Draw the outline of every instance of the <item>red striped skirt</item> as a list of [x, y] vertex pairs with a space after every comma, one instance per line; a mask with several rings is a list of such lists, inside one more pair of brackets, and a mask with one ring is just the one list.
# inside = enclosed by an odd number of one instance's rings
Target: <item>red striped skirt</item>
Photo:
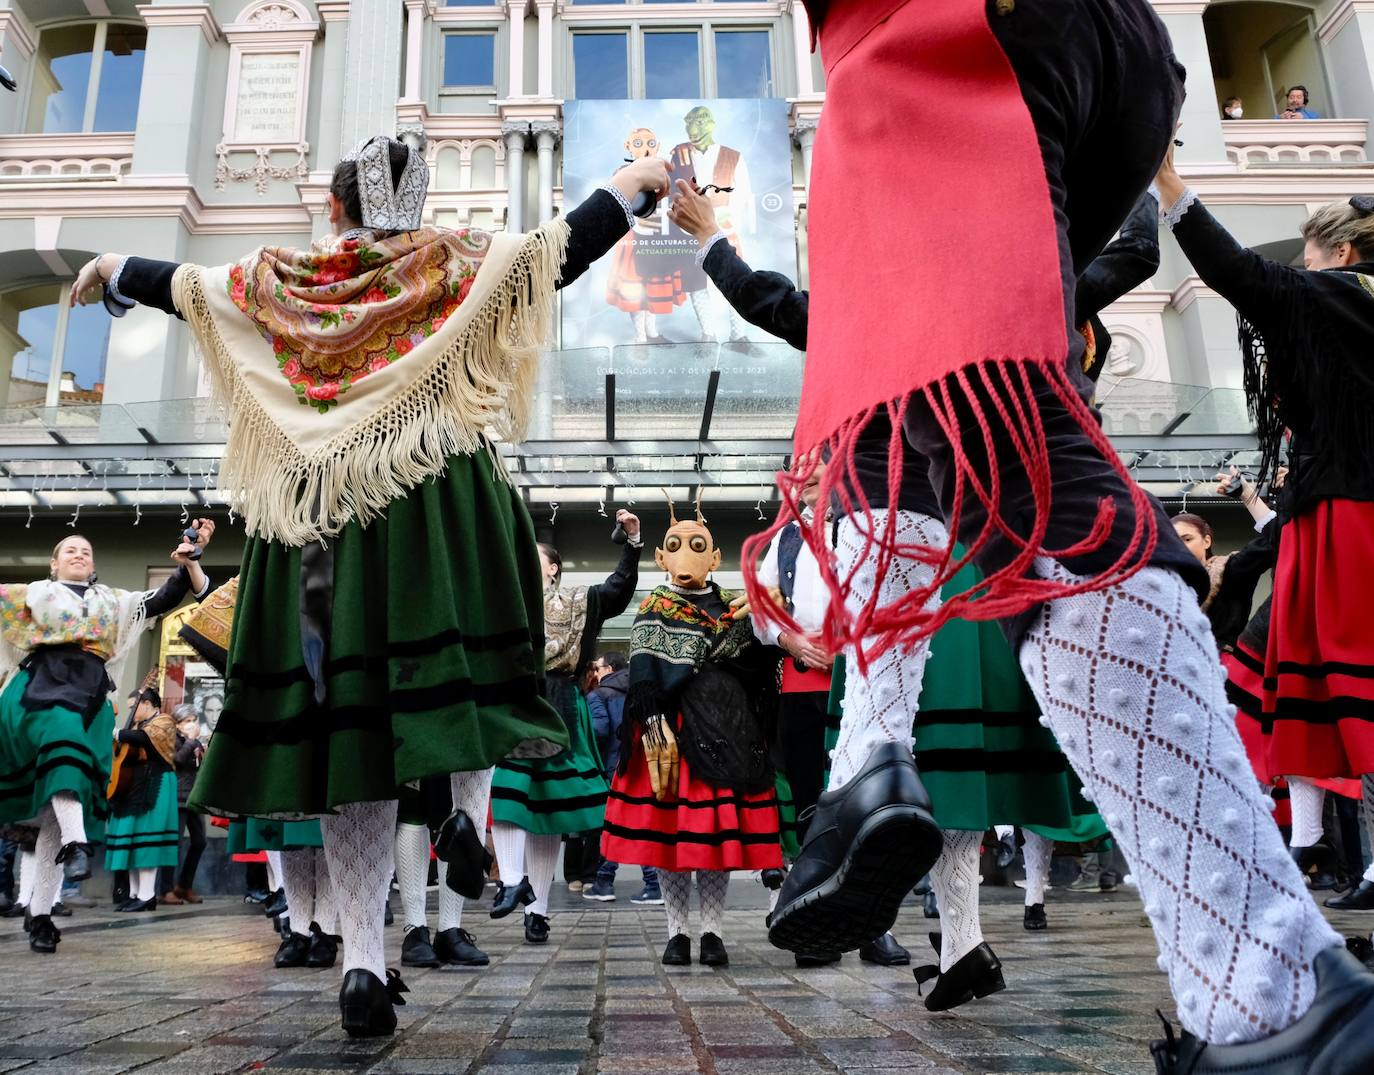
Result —
[[659, 275], [641, 273], [636, 257], [636, 240], [632, 233], [620, 242], [613, 250], [610, 273], [608, 279], [606, 297], [608, 303], [628, 313], [644, 311], [658, 315], [671, 313], [675, 308], [686, 303], [688, 296], [680, 269]]
[[677, 798], [664, 801], [655, 799], [642, 747], [637, 740], [627, 771], [614, 777], [607, 803], [601, 853], [610, 861], [676, 871], [701, 870], [761, 870], [782, 867], [778, 802], [773, 789], [749, 796], [693, 778], [687, 759], [681, 759]]

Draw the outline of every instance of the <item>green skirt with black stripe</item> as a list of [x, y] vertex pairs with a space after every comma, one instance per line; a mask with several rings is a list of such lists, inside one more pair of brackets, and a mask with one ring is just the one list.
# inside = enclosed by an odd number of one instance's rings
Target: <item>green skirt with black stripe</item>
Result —
[[226, 853], [230, 855], [245, 855], [265, 851], [287, 851], [323, 847], [323, 840], [319, 820], [286, 821], [252, 818], [232, 820], [227, 831]]
[[591, 715], [584, 697], [579, 690], [575, 694], [576, 712], [569, 749], [555, 757], [537, 761], [506, 761], [496, 767], [491, 790], [492, 820], [511, 824], [530, 833], [545, 835], [582, 833], [600, 830], [603, 825], [609, 786], [596, 744]]
[[327, 697], [319, 706], [302, 655], [299, 620], [301, 549], [251, 538], [244, 552], [229, 652], [225, 704], [189, 802], [194, 809], [225, 816], [301, 818], [354, 802], [396, 799], [398, 786], [426, 776], [487, 768], [506, 757], [541, 758], [559, 754], [569, 741], [562, 720], [543, 697], [543, 611], [539, 563], [532, 523], [517, 491], [497, 473], [486, 452], [450, 458], [446, 472], [410, 490], [364, 528], [354, 521], [328, 543], [335, 559], [324, 668]]
[[169, 770], [159, 777], [156, 796], [152, 807], [142, 814], [113, 816], [109, 821], [106, 834], [105, 868], [109, 870], [139, 869], [177, 865], [180, 830], [177, 801], [177, 782], [175, 773]]
[[0, 825], [31, 820], [59, 792], [70, 793], [80, 801], [87, 820], [88, 834], [110, 814], [106, 791], [112, 763], [112, 734], [115, 718], [113, 707], [107, 699], [88, 726], [79, 714], [59, 706], [30, 712], [20, 702], [30, 679], [28, 671], [17, 671], [0, 695]]

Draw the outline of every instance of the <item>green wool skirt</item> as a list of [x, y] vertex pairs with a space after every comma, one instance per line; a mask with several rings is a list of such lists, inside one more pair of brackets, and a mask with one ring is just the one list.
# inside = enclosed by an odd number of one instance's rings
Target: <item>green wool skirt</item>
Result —
[[106, 791], [112, 763], [114, 712], [108, 699], [87, 726], [79, 713], [58, 707], [28, 712], [20, 702], [29, 681], [28, 671], [18, 671], [0, 695], [0, 825], [33, 819], [57, 792], [69, 792], [81, 802], [89, 828], [103, 821], [110, 814]]
[[451, 457], [445, 473], [410, 490], [367, 526], [351, 523], [328, 543], [335, 561], [324, 665], [327, 698], [318, 706], [302, 653], [299, 619], [301, 550], [254, 538], [245, 547], [230, 645], [224, 708], [198, 774], [190, 806], [220, 816], [299, 818], [323, 813], [345, 803], [396, 799], [398, 786], [422, 777], [490, 767], [506, 756], [544, 758], [560, 753], [569, 741], [562, 720], [543, 697], [543, 612], [540, 569], [532, 522], [516, 490], [497, 473], [487, 453]]
[[290, 851], [323, 846], [320, 824], [319, 820], [286, 821], [247, 818], [232, 820], [227, 831], [226, 850], [229, 855], [254, 854], [261, 851]]
[[493, 821], [509, 823], [536, 835], [575, 834], [599, 830], [603, 824], [609, 786], [596, 744], [591, 715], [581, 691], [576, 693], [576, 715], [569, 748], [556, 757], [534, 761], [507, 760], [495, 768], [491, 792], [491, 808]]
[[157, 793], [153, 806], [143, 814], [111, 817], [107, 825], [106, 840], [105, 869], [112, 870], [177, 866], [180, 829], [177, 799], [177, 782], [175, 772], [167, 771], [159, 778]]

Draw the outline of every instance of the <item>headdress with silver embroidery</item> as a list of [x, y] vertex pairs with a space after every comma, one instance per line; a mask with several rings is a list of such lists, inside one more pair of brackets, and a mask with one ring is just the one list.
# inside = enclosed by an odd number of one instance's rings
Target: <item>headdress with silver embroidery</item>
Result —
[[396, 140], [379, 135], [358, 143], [344, 159], [356, 162], [358, 184], [363, 226], [370, 229], [393, 231], [415, 230], [420, 227], [429, 178], [428, 168], [421, 153], [406, 145], [407, 162], [398, 183], [393, 188], [389, 146]]

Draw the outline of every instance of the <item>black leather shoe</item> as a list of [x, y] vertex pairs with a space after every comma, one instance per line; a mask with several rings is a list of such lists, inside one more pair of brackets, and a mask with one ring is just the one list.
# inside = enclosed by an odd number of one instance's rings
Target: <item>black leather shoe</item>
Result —
[[815, 968], [833, 965], [839, 963], [842, 959], [842, 953], [835, 951], [809, 951], [807, 952], [795, 952], [794, 957], [796, 967], [800, 969]]
[[795, 951], [826, 949], [846, 951], [878, 938], [892, 927], [904, 898], [938, 858], [944, 842], [909, 749], [895, 741], [874, 748], [863, 768], [841, 788], [821, 794], [809, 823], [805, 845], [784, 882], [775, 911], [769, 918], [769, 940], [777, 947]]
[[1323, 905], [1329, 908], [1343, 910], [1374, 910], [1374, 883], [1362, 879], [1356, 887], [1338, 896], [1325, 900]]
[[451, 890], [469, 899], [479, 899], [483, 894], [487, 874], [493, 863], [492, 855], [486, 851], [483, 839], [467, 814], [461, 810], [456, 810], [444, 822], [438, 833], [434, 847], [436, 857], [447, 864], [445, 882]]
[[503, 918], [515, 911], [518, 906], [527, 905], [534, 902], [535, 894], [527, 878], [523, 876], [517, 885], [511, 886], [501, 883], [495, 896], [490, 914], [491, 919]]
[[933, 888], [927, 890], [922, 899], [923, 905], [923, 916], [928, 919], [938, 919], [940, 915], [937, 898]]
[[301, 967], [306, 966], [311, 947], [311, 938], [298, 933], [293, 933], [283, 940], [274, 956], [274, 966], [280, 969]]
[[1176, 1038], [1171, 1026], [1165, 1022], [1166, 1039], [1150, 1044], [1158, 1075], [1360, 1075], [1374, 1070], [1374, 976], [1343, 948], [1334, 946], [1319, 953], [1313, 963], [1318, 985], [1312, 1006], [1298, 1021], [1282, 1031], [1259, 1041], [1235, 1045], [1210, 1045], [1184, 1031]]
[[688, 966], [692, 963], [690, 938], [683, 934], [677, 934], [668, 941], [661, 959], [662, 966]]
[[728, 954], [720, 937], [713, 933], [702, 933], [699, 943], [699, 952], [698, 961], [701, 966], [720, 967], [728, 966], [729, 962]]
[[115, 909], [115, 911], [137, 913], [155, 911], [157, 907], [157, 902], [156, 898], [151, 898], [147, 900], [139, 900], [135, 898], [127, 901]]
[[999, 869], [1006, 870], [1015, 859], [1016, 853], [1015, 833], [1010, 840], [999, 839], [988, 848], [993, 851], [995, 864]]
[[1043, 903], [1025, 906], [1023, 921], [1024, 928], [1028, 931], [1043, 931], [1048, 928], [1048, 924]]
[[50, 911], [50, 915], [54, 917], [72, 917], [73, 911], [60, 901], [54, 903]]
[[406, 931], [402, 944], [402, 965], [414, 967], [439, 967], [441, 962], [432, 945], [427, 926], [418, 926]]
[[524, 916], [524, 929], [526, 942], [534, 944], [542, 944], [547, 942], [550, 931], [548, 918], [543, 915], [527, 912]]
[[948, 1010], [974, 999], [984, 997], [1006, 989], [1000, 962], [987, 944], [983, 942], [958, 960], [947, 972], [941, 973], [937, 966], [929, 965], [916, 968], [913, 973], [919, 986], [935, 978], [936, 984], [924, 1001], [928, 1011]]
[[390, 902], [389, 894], [384, 904], [384, 926], [391, 926], [394, 922], [394, 914]]
[[50, 916], [40, 915], [32, 918], [29, 931], [29, 943], [32, 951], [47, 954], [55, 953], [58, 944], [61, 938], [61, 933], [53, 923]]
[[772, 868], [761, 871], [760, 880], [764, 887], [771, 891], [781, 888], [785, 878], [785, 871], [779, 868]]
[[274, 919], [286, 913], [288, 909], [284, 888], [279, 888], [263, 905], [263, 911], [269, 917]]
[[465, 930], [457, 928], [450, 928], [439, 932], [435, 937], [434, 946], [436, 954], [445, 964], [476, 967], [489, 965], [489, 956], [477, 947], [473, 936]]
[[17, 917], [24, 917], [28, 912], [27, 905], [15, 901], [6, 910], [0, 913], [0, 917], [12, 918]]
[[895, 937], [889, 932], [876, 940], [860, 947], [859, 954], [861, 961], [889, 967], [910, 965], [910, 953], [896, 941]]
[[81, 842], [72, 842], [62, 846], [55, 859], [55, 863], [64, 865], [64, 880], [69, 883], [74, 883], [89, 879], [92, 875], [89, 858], [93, 849], [91, 843]]
[[34, 918], [27, 905], [24, 910], [22, 927], [25, 934], [31, 931]]
[[305, 964], [308, 968], [328, 968], [334, 966], [337, 959], [338, 946], [341, 942], [341, 937], [334, 935], [325, 934], [317, 924], [311, 923], [311, 936], [309, 952]]
[[388, 968], [385, 984], [367, 969], [356, 968], [347, 972], [340, 990], [339, 999], [342, 1018], [342, 1027], [351, 1037], [367, 1037], [392, 1035], [397, 1023], [394, 1006], [406, 1004], [401, 994], [408, 991], [397, 972]]

